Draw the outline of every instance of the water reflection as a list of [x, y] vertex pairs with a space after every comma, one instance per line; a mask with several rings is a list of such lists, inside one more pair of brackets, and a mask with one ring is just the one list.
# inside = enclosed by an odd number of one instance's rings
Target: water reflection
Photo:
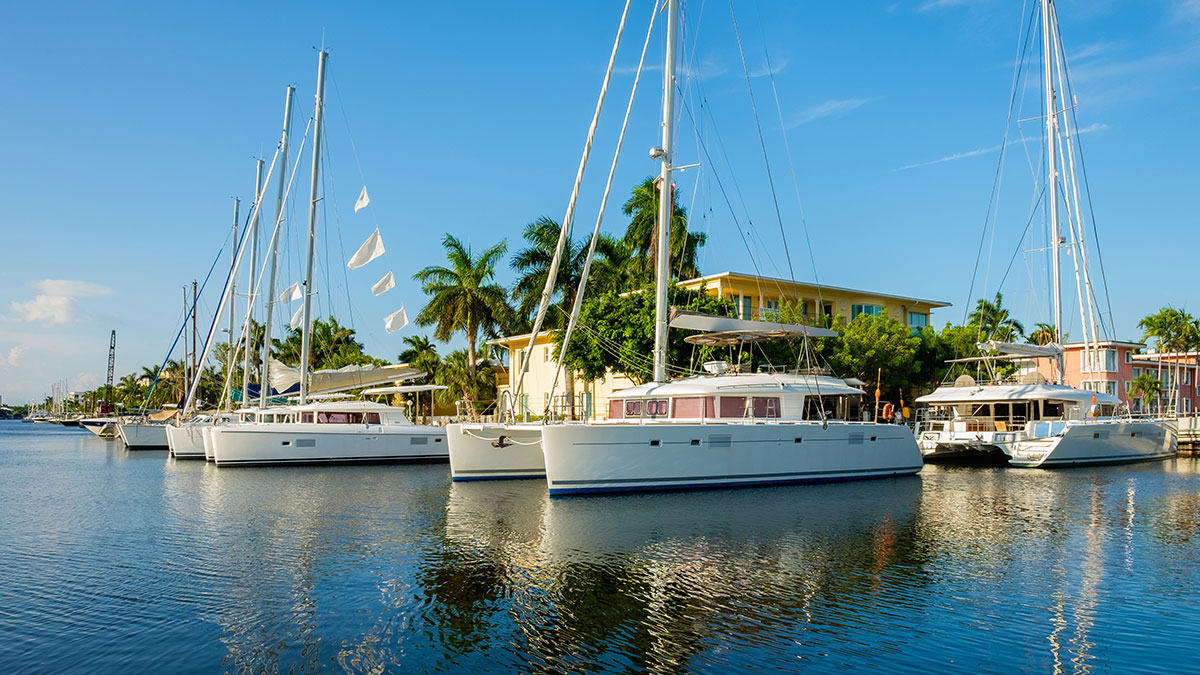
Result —
[[231, 470], [119, 451], [87, 435], [0, 433], [0, 652], [7, 670], [226, 671], [677, 672], [683, 671], [929, 669], [1078, 672], [1191, 669], [1190, 633], [1200, 608], [1200, 466], [1193, 460], [1076, 471], [926, 469], [919, 477], [857, 483], [676, 494], [550, 500], [541, 481], [450, 484], [446, 467], [294, 467]]

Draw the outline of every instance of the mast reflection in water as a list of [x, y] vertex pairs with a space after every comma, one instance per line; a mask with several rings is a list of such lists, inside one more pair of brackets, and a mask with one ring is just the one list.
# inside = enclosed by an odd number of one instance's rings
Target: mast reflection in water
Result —
[[918, 477], [854, 483], [676, 494], [549, 499], [543, 481], [450, 484], [445, 466], [301, 467], [231, 470], [167, 459], [164, 453], [128, 453], [72, 430], [0, 422], [0, 661], [7, 670], [240, 670], [680, 672], [765, 668], [828, 670], [901, 667], [1076, 672], [1191, 668], [1190, 634], [1196, 619], [1200, 469], [1195, 460], [1058, 472], [928, 468]]

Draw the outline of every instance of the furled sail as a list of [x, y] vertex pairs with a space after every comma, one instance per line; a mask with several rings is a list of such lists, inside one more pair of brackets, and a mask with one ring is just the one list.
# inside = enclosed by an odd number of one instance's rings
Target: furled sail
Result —
[[372, 235], [367, 238], [350, 260], [346, 266], [350, 269], [357, 269], [365, 265], [384, 254], [385, 250], [379, 230], [376, 228]]
[[[710, 334], [720, 334], [712, 337], [728, 337], [732, 342], [807, 336], [812, 337], [836, 337], [836, 332], [822, 327], [731, 318], [672, 308], [670, 324], [671, 328], [703, 331]], [[713, 342], [710, 340], [700, 340], [700, 342]]]
[[[400, 365], [378, 366], [361, 366], [352, 365], [336, 370], [316, 370], [309, 373], [309, 393], [326, 393], [399, 382], [425, 376], [426, 372], [418, 369]], [[284, 391], [298, 383], [300, 378], [298, 369], [286, 366], [272, 358], [270, 362], [270, 374], [271, 386], [278, 391]]]
[[976, 344], [980, 350], [986, 352], [997, 352], [1019, 356], [1032, 357], [1055, 357], [1063, 351], [1061, 346], [1053, 343], [1045, 345], [1026, 344], [1003, 342], [993, 340]]

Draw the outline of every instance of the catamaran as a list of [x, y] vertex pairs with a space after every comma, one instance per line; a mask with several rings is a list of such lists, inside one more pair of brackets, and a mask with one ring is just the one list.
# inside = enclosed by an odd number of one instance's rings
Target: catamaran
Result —
[[[1041, 0], [1041, 11], [1046, 189], [1046, 209], [1050, 232], [1054, 341], [1046, 345], [1026, 345], [991, 341], [979, 345], [985, 356], [966, 359], [990, 362], [1000, 359], [1053, 358], [1058, 383], [1048, 385], [1037, 372], [1027, 373], [1031, 379], [1018, 384], [978, 385], [969, 376], [916, 401], [931, 406], [937, 419], [917, 431], [926, 459], [987, 459], [1020, 467], [1055, 467], [1160, 460], [1176, 456], [1176, 429], [1169, 420], [1142, 418], [1116, 414], [1122, 402], [1114, 395], [1066, 386], [1064, 374], [1063, 350], [1058, 341], [1062, 333], [1061, 249], [1067, 248], [1073, 262], [1078, 293], [1080, 320], [1085, 337], [1084, 362], [1094, 363], [1100, 351], [1095, 345], [1098, 337], [1094, 308], [1095, 299], [1087, 263], [1079, 190], [1075, 172], [1071, 117], [1061, 95], [1065, 69], [1065, 58], [1053, 0]], [[1065, 212], [1069, 238], [1060, 235], [1060, 203]], [[1060, 182], [1064, 191], [1060, 201]]]

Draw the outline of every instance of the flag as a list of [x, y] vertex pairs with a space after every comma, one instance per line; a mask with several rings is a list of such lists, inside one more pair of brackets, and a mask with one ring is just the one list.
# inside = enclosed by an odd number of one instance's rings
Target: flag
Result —
[[280, 298], [280, 303], [289, 303], [301, 299], [303, 296], [298, 282], [288, 287], [281, 295]]
[[295, 330], [300, 328], [303, 322], [303, 315], [304, 307], [302, 304], [296, 311], [290, 321], [289, 325], [291, 329]]
[[376, 284], [372, 286], [372, 291], [373, 295], [377, 296], [395, 287], [394, 275], [392, 271], [390, 271], [379, 280]]
[[369, 205], [370, 201], [365, 185], [355, 203], [354, 210], [356, 213], [363, 208]]
[[378, 228], [372, 233], [356, 252], [347, 265], [348, 269], [357, 269], [363, 266], [382, 255], [385, 250]]
[[385, 318], [385, 326], [388, 333], [396, 332], [408, 324], [408, 319], [403, 305], [399, 310]]

